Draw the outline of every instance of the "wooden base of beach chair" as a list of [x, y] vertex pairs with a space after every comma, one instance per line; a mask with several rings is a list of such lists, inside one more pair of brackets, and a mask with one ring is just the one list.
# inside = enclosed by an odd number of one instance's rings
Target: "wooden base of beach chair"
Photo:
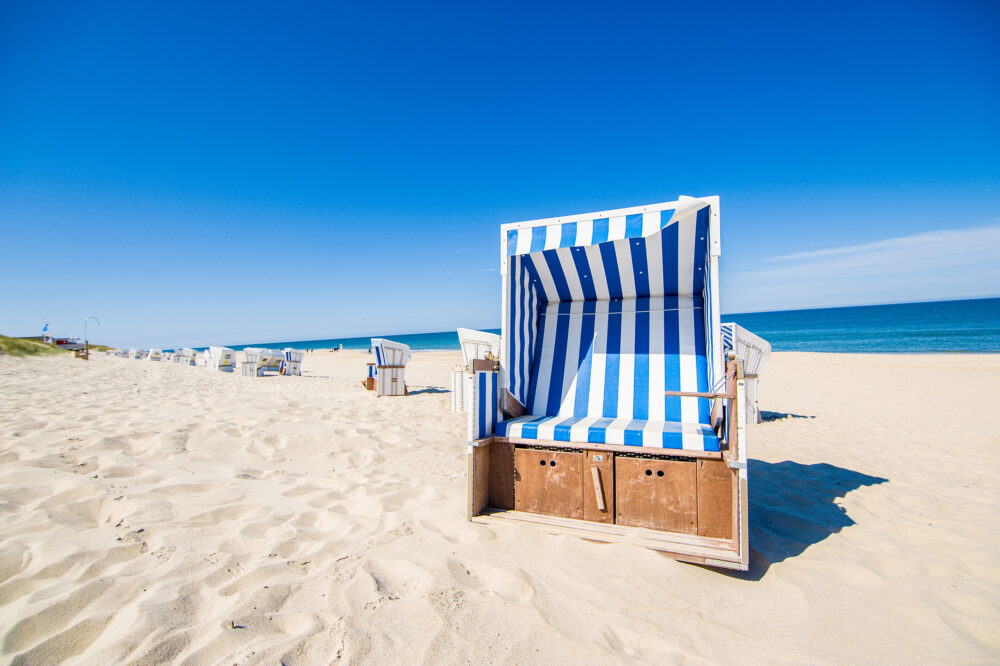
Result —
[[721, 453], [647, 450], [635, 451], [636, 447], [557, 443], [494, 437], [469, 444], [469, 520], [482, 523], [509, 522], [535, 525], [557, 534], [569, 534], [595, 541], [629, 543], [660, 551], [676, 559], [732, 569], [747, 570], [749, 565], [747, 481], [739, 472], [744, 466]]
[[375, 391], [375, 377], [368, 377], [361, 382], [364, 388], [369, 391]]

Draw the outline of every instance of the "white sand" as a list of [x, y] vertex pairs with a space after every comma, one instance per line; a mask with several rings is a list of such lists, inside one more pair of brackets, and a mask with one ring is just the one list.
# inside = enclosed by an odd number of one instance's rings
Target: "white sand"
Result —
[[410, 397], [377, 399], [359, 387], [366, 357], [355, 352], [307, 356], [304, 377], [243, 378], [174, 364], [104, 358], [0, 359], [0, 661], [19, 663], [247, 663], [412, 662], [601, 663], [642, 659], [660, 662], [994, 662], [1000, 659], [1000, 482], [996, 396], [1000, 394], [1000, 356], [880, 356], [775, 354], [759, 392], [763, 410], [793, 415], [751, 428], [752, 569], [746, 576], [681, 563], [633, 546], [596, 544], [520, 526], [483, 526], [466, 523], [464, 415], [451, 414], [448, 375], [458, 353], [416, 353], [408, 369]]

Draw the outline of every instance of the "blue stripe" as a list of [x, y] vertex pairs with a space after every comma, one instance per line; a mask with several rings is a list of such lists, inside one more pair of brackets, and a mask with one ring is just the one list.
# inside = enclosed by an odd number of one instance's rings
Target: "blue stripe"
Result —
[[626, 427], [624, 434], [624, 444], [632, 446], [643, 446], [643, 434], [642, 429], [644, 425], [643, 421], [632, 420]]
[[568, 442], [570, 441], [571, 431], [572, 426], [584, 418], [583, 416], [574, 416], [567, 418], [554, 427], [553, 440]]
[[642, 235], [642, 224], [643, 214], [634, 214], [626, 216], [625, 234], [625, 238], [629, 239], [639, 237]]
[[539, 425], [551, 418], [546, 416], [539, 416], [523, 422], [521, 437], [524, 438], [537, 438], [537, 432]]
[[[664, 301], [664, 360], [665, 384], [666, 390], [680, 391], [679, 321], [676, 297], [666, 297]], [[663, 397], [665, 404], [665, 421], [679, 421], [681, 416], [680, 397]]]
[[[678, 224], [673, 224], [663, 229], [660, 233], [662, 245], [663, 291], [667, 295], [676, 295], [678, 291], [677, 261], [678, 257]], [[667, 214], [665, 210], [661, 215]]]
[[[703, 315], [704, 309], [693, 308], [690, 313], [694, 320], [693, 324], [696, 360], [697, 391], [704, 392], [709, 391], [707, 372], [707, 366], [705, 352], [705, 329]], [[709, 400], [701, 397], [697, 400], [700, 423], [708, 423], [710, 418], [710, 409]]]
[[695, 227], [694, 248], [694, 254], [692, 268], [694, 272], [693, 287], [693, 292], [698, 293], [703, 291], [706, 282], [704, 266], [707, 249], [707, 242], [709, 215], [709, 208], [705, 207], [697, 212]]
[[637, 297], [648, 296], [651, 294], [650, 289], [650, 278], [648, 270], [648, 263], [646, 242], [640, 241], [631, 241], [630, 244], [632, 270]]
[[586, 416], [588, 408], [595, 337], [595, 322], [596, 318], [593, 314], [596, 309], [596, 301], [584, 301], [584, 315], [581, 322], [580, 345], [578, 365], [576, 391], [573, 414], [580, 417]]
[[610, 418], [602, 418], [590, 426], [588, 430], [588, 443], [606, 443], [606, 430], [613, 420]]
[[577, 232], [577, 223], [572, 222], [561, 225], [561, 234], [559, 247], [573, 247], [575, 243]]
[[620, 369], [621, 333], [622, 326], [621, 301], [611, 301], [610, 306], [613, 311], [609, 313], [608, 318], [605, 376], [604, 391], [604, 399], [602, 416], [613, 418], [617, 417]]
[[606, 242], [609, 237], [610, 227], [609, 218], [601, 218], [593, 220], [593, 232], [591, 244], [595, 245]]
[[486, 390], [486, 373], [479, 372], [479, 402], [478, 411], [479, 429], [477, 434], [480, 438], [486, 430], [485, 425], [485, 406], [484, 401]]
[[535, 342], [532, 348], [532, 357], [530, 379], [528, 388], [527, 401], [525, 405], [529, 410], [533, 410], [536, 403], [536, 393], [539, 376], [538, 367], [539, 360], [541, 356], [541, 348], [544, 337], [545, 326], [547, 318], [539, 316], [538, 320], [537, 333], [535, 337]]
[[615, 242], [602, 243], [599, 247], [606, 280], [611, 300], [622, 298], [622, 289], [620, 276], [616, 254]]
[[531, 229], [531, 238], [530, 249], [529, 251], [533, 253], [542, 250], [545, 246], [547, 230], [543, 225], [542, 227], [535, 227]]
[[588, 260], [587, 253], [581, 248], [574, 248], [571, 254], [584, 297], [584, 300], [593, 300], [597, 298], [592, 268]]

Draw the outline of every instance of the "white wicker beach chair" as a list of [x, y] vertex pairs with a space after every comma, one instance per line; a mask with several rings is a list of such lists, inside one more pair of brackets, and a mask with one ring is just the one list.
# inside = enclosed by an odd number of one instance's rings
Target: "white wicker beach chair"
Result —
[[405, 344], [379, 338], [373, 338], [370, 343], [376, 358], [374, 369], [374, 389], [377, 397], [384, 396], [404, 396], [408, 393], [405, 381], [405, 367], [410, 357], [410, 348]]
[[260, 348], [245, 348], [242, 353], [243, 359], [240, 363], [241, 376], [256, 377], [262, 375], [262, 361], [265, 350]]
[[283, 363], [285, 359], [285, 355], [283, 351], [271, 349], [265, 349], [262, 354], [261, 367], [262, 373], [280, 373]]
[[748, 420], [755, 423], [761, 423], [761, 417], [758, 402], [758, 386], [759, 378], [765, 367], [771, 351], [771, 346], [767, 341], [746, 329], [734, 323], [721, 323], [723, 342], [725, 349], [733, 351], [737, 357], [743, 361], [747, 385]]
[[174, 358], [175, 362], [184, 365], [195, 365], [196, 359], [196, 352], [190, 348], [184, 348], [177, 352], [176, 351]]
[[304, 351], [291, 348], [284, 348], [285, 359], [280, 372], [285, 375], [297, 376], [301, 376], [301, 364], [305, 355]]
[[659, 550], [679, 559], [745, 570], [749, 562], [747, 502], [746, 383], [741, 360], [726, 361], [719, 317], [720, 218], [718, 197], [682, 198], [675, 202], [504, 225], [502, 229], [502, 341], [500, 370], [477, 371], [466, 396], [469, 413], [469, 517], [478, 522], [510, 521], [535, 524], [596, 541], [627, 542]]
[[158, 362], [163, 360], [163, 352], [159, 349], [153, 348], [149, 349], [147, 359], [150, 361], [156, 361]]
[[231, 373], [235, 371], [236, 361], [236, 352], [230, 348], [222, 347], [209, 347], [206, 353], [206, 368], [211, 371], [218, 371]]

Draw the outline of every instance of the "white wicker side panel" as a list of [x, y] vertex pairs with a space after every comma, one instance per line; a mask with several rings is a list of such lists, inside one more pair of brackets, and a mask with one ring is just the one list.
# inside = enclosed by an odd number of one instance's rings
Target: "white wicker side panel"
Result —
[[394, 368], [380, 367], [376, 379], [376, 396], [401, 396], [406, 395], [405, 378], [405, 368]]
[[451, 376], [452, 406], [453, 413], [463, 413], [466, 411], [465, 398], [465, 389], [466, 375], [465, 370], [460, 368], [452, 371]]

